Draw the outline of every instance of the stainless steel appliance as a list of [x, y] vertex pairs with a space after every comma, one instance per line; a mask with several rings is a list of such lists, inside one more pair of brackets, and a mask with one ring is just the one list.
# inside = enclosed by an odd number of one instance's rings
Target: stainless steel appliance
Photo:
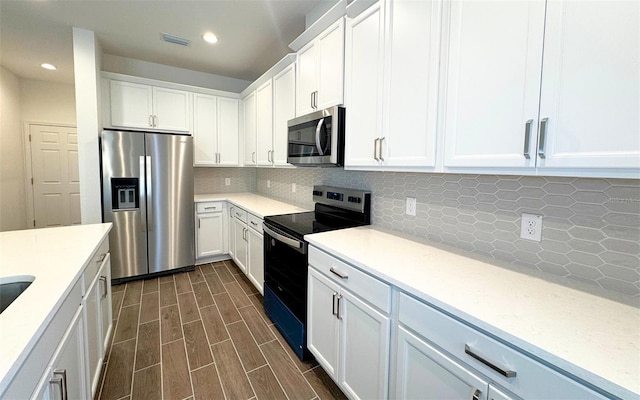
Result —
[[109, 239], [111, 255], [112, 279], [117, 282], [149, 274], [157, 274], [180, 268], [193, 268], [195, 261], [194, 230], [193, 142], [191, 136], [142, 132], [112, 131], [104, 130], [101, 135], [101, 149], [103, 221], [114, 223]]
[[345, 111], [343, 107], [336, 106], [293, 119], [288, 121], [288, 153], [287, 162], [294, 165], [303, 166], [318, 166], [322, 167], [335, 166], [342, 166], [344, 162], [344, 149]]
[[303, 235], [370, 224], [370, 212], [371, 194], [367, 191], [346, 189], [328, 186], [314, 186], [313, 197], [315, 201], [315, 211], [311, 212], [270, 216], [265, 217], [263, 225], [264, 235], [264, 305], [265, 311], [299, 357], [304, 359], [310, 356], [306, 347], [306, 335], [308, 263], [307, 244]]

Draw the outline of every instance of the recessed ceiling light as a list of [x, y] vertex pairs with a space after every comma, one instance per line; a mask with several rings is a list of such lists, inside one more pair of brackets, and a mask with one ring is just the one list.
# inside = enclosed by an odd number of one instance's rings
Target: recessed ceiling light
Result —
[[45, 69], [52, 70], [56, 70], [57, 68], [53, 65], [48, 63], [44, 63], [40, 65], [42, 66], [41, 67]]
[[217, 36], [214, 34], [210, 32], [206, 32], [202, 37], [205, 41], [212, 44], [217, 42], [218, 40]]

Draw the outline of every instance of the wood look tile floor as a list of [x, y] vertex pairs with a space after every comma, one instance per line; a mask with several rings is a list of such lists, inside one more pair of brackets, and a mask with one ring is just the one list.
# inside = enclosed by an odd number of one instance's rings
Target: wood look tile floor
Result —
[[194, 271], [113, 286], [114, 333], [107, 353], [95, 399], [112, 400], [126, 399], [173, 400], [225, 399], [230, 400], [257, 399], [321, 400], [328, 399], [345, 399], [344, 395], [324, 371], [315, 361], [303, 362], [298, 359], [264, 312], [261, 295], [232, 261], [198, 265]]

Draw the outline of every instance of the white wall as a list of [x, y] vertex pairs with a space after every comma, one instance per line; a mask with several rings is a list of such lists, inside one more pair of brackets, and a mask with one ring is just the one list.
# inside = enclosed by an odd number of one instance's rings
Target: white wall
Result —
[[20, 88], [19, 79], [6, 69], [0, 67], [0, 231], [26, 229], [26, 207], [24, 159], [20, 106]]
[[34, 122], [57, 123], [76, 125], [76, 116], [75, 93], [74, 85], [41, 81], [34, 80], [20, 79], [21, 112], [23, 121]]
[[76, 111], [77, 119], [78, 149], [80, 180], [81, 224], [101, 223], [102, 219], [101, 210], [101, 196], [98, 140], [100, 129], [99, 79], [101, 67], [100, 63], [101, 51], [94, 32], [74, 27], [73, 34]]
[[117, 73], [182, 84], [239, 93], [247, 87], [251, 82], [213, 74], [190, 70], [123, 57], [105, 54], [103, 56], [103, 70], [109, 72]]

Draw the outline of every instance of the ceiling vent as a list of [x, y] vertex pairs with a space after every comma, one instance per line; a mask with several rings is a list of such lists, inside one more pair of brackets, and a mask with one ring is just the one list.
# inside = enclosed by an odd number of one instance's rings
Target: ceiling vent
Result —
[[190, 40], [181, 37], [166, 33], [161, 33], [161, 39], [166, 42], [183, 46], [189, 46], [190, 44]]

